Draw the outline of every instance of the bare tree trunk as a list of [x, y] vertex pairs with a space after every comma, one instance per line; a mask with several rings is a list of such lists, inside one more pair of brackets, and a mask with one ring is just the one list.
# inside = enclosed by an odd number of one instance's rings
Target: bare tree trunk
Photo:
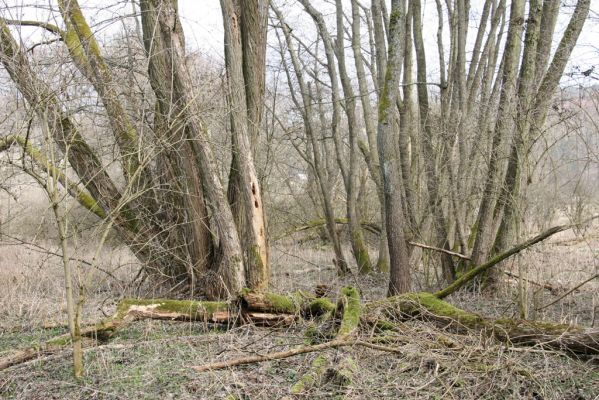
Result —
[[[552, 36], [552, 29], [547, 28], [541, 32], [542, 9], [541, 4], [536, 0], [530, 0], [528, 21], [526, 33], [524, 53], [520, 71], [518, 93], [518, 110], [515, 136], [512, 142], [506, 175], [503, 183], [501, 196], [497, 205], [495, 215], [502, 215], [501, 223], [495, 240], [494, 249], [495, 254], [501, 252], [508, 248], [511, 240], [518, 239], [517, 229], [520, 211], [522, 206], [522, 193], [523, 187], [521, 171], [525, 165], [529, 150], [531, 133], [536, 136], [544, 124], [550, 101], [562, 75], [573, 48], [579, 36], [589, 12], [590, 2], [586, 0], [578, 1], [577, 5], [548, 70], [544, 71], [545, 66], [544, 59], [539, 56], [539, 46], [546, 44], [549, 39], [546, 35]], [[537, 92], [534, 79], [537, 74], [543, 77]], [[498, 278], [496, 273], [489, 278]], [[545, 46], [542, 51], [549, 51]], [[535, 65], [538, 60], [542, 65]], [[549, 20], [554, 17], [549, 15]], [[541, 37], [541, 33], [546, 37]]]
[[[379, 103], [379, 113], [377, 138], [385, 198], [387, 236], [390, 256], [390, 278], [388, 295], [393, 295], [411, 291], [411, 275], [407, 245], [405, 238], [405, 218], [402, 205], [400, 168], [396, 137], [393, 133], [393, 117], [399, 89], [399, 78], [404, 48], [404, 35], [406, 10], [404, 0], [393, 0], [390, 17], [389, 34], [389, 47], [387, 61], [387, 68], [383, 91]], [[404, 131], [398, 134], [406, 134]]]
[[[389, 260], [387, 240], [385, 225], [385, 212], [383, 187], [379, 164], [380, 164], [376, 139], [376, 133], [375, 118], [370, 100], [368, 84], [363, 59], [361, 47], [361, 33], [359, 7], [357, 0], [352, 0], [351, 4], [352, 8], [352, 47], [356, 69], [359, 91], [359, 95], [361, 102], [368, 145], [361, 145], [371, 177], [376, 186], [381, 212], [381, 224], [383, 228], [379, 240], [379, 254], [376, 268], [380, 271], [387, 272], [389, 267]], [[377, 71], [385, 65], [386, 59], [378, 60], [379, 54], [382, 50], [375, 46], [370, 50], [377, 53], [378, 66]], [[381, 34], [383, 29], [379, 15], [379, 20], [375, 20], [374, 24], [380, 25], [374, 28], [375, 32], [375, 36]], [[373, 3], [373, 8], [377, 7], [376, 0]], [[386, 47], [383, 36], [382, 46]], [[372, 82], [377, 83], [376, 79]]]
[[[412, 170], [412, 163], [413, 155], [411, 150], [417, 148], [418, 137], [419, 133], [414, 128], [415, 116], [413, 102], [413, 55], [411, 41], [412, 34], [411, 23], [412, 2], [408, 2], [406, 13], [404, 31], [406, 36], [401, 40], [405, 41], [403, 56], [403, 68], [402, 89], [399, 93], [396, 102], [399, 115], [399, 131], [406, 133], [398, 135], [400, 169], [402, 184], [402, 190], [404, 213], [407, 225], [405, 231], [408, 238], [418, 235], [419, 229], [417, 218], [417, 203], [415, 187], [415, 177], [416, 169]], [[411, 248], [407, 248], [410, 255], [411, 255]], [[400, 97], [403, 91], [403, 99]]]
[[[336, 228], [334, 210], [331, 195], [331, 189], [328, 185], [328, 180], [325, 175], [326, 171], [325, 164], [320, 148], [319, 142], [315, 136], [313, 109], [311, 95], [310, 97], [311, 89], [306, 83], [303, 74], [303, 69], [299, 61], [291, 35], [289, 28], [285, 22], [283, 15], [274, 4], [270, 5], [281, 23], [282, 29], [293, 68], [300, 90], [302, 105], [296, 96], [292, 94], [292, 98], [298, 109], [302, 110], [302, 116], [304, 123], [304, 129], [311, 145], [314, 157], [314, 173], [320, 186], [327, 229], [328, 234], [332, 244], [335, 256], [334, 262], [340, 275], [346, 274], [349, 270], [340, 243]], [[291, 86], [291, 75], [285, 62], [285, 69], [290, 87], [290, 91], [294, 94], [294, 90]], [[336, 123], [334, 120], [332, 126], [333, 135], [336, 134]], [[335, 114], [332, 119], [335, 120]]]
[[215, 262], [212, 270], [213, 274], [205, 277], [204, 288], [213, 297], [219, 297], [235, 295], [245, 284], [244, 267], [241, 246], [231, 210], [226, 199], [210, 143], [207, 130], [200, 118], [201, 112], [193, 97], [193, 91], [191, 87], [191, 78], [185, 64], [185, 56], [181, 33], [176, 27], [180, 25], [175, 2], [168, 2], [157, 0], [152, 0], [152, 4], [157, 12], [157, 29], [172, 61], [173, 67], [171, 76], [174, 95], [183, 110], [181, 117], [187, 121], [186, 139], [191, 143], [191, 150], [204, 186], [206, 198], [211, 209], [211, 218], [213, 222], [215, 234], [218, 239], [218, 245], [215, 249]]
[[261, 194], [253, 160], [252, 141], [259, 131], [263, 105], [266, 34], [267, 2], [263, 0], [244, 1], [243, 6], [236, 0], [221, 0], [221, 4], [225, 29], [225, 61], [227, 73], [228, 93], [227, 97], [230, 110], [233, 155], [231, 180], [229, 184], [236, 187], [228, 193], [240, 193], [239, 199], [232, 198], [233, 203], [238, 202], [233, 209], [238, 215], [243, 214], [243, 218], [236, 218], [238, 231], [241, 239], [248, 285], [255, 290], [268, 288], [269, 272], [268, 251], [266, 239], [266, 226]]
[[355, 259], [360, 273], [365, 274], [371, 272], [372, 267], [367, 247], [366, 247], [362, 230], [359, 221], [359, 217], [357, 213], [357, 180], [358, 164], [357, 121], [355, 111], [356, 106], [354, 93], [346, 67], [344, 35], [344, 15], [341, 0], [336, 0], [336, 17], [337, 25], [336, 54], [339, 68], [339, 72], [344, 94], [345, 111], [347, 118], [349, 137], [349, 159], [348, 182], [346, 189], [347, 193], [347, 213], [350, 241]]
[[524, 0], [514, 0], [511, 5], [510, 20], [503, 58], [503, 73], [501, 85], [501, 94], [498, 114], [493, 135], [491, 153], [483, 195], [479, 210], [476, 237], [472, 254], [472, 265], [480, 265], [488, 258], [495, 235], [494, 206], [496, 202], [503, 174], [504, 166], [501, 159], [501, 147], [507, 138], [513, 123], [514, 97], [516, 93], [518, 63], [521, 49], [521, 39], [524, 10]]
[[[160, 185], [156, 192], [157, 200], [164, 205], [161, 223], [163, 231], [168, 232], [167, 239], [168, 246], [180, 259], [186, 261], [183, 266], [173, 265], [180, 270], [174, 270], [167, 274], [175, 277], [187, 274], [193, 292], [197, 279], [209, 270], [212, 259], [212, 240], [202, 184], [193, 156], [191, 145], [186, 138], [188, 134], [185, 120], [181, 117], [183, 110], [175, 100], [171, 78], [174, 67], [158, 31], [157, 11], [151, 2], [143, 0], [140, 4], [144, 47], [148, 61], [148, 74], [156, 99], [154, 122], [154, 131], [158, 138], [157, 171], [163, 172], [158, 176]], [[178, 25], [180, 40], [183, 40], [180, 24]]]

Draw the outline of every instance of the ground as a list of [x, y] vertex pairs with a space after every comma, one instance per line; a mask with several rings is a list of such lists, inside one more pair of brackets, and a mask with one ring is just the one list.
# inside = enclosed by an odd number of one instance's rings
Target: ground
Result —
[[[166, 322], [148, 320], [137, 322], [119, 331], [110, 343], [85, 349], [85, 378], [79, 382], [72, 378], [69, 350], [52, 354], [0, 372], [0, 399], [237, 399], [308, 398], [385, 399], [599, 399], [599, 360], [595, 358], [582, 359], [543, 349], [506, 346], [477, 333], [456, 334], [422, 321], [408, 321], [389, 339], [402, 353], [392, 353], [359, 347], [347, 347], [325, 351], [334, 364], [351, 356], [357, 367], [351, 382], [343, 387], [327, 382], [308, 389], [302, 394], [291, 394], [290, 388], [309, 368], [317, 352], [281, 360], [231, 368], [220, 371], [196, 373], [189, 367], [255, 354], [279, 351], [306, 343], [306, 322], [283, 328], [238, 327], [228, 331], [196, 322]], [[40, 254], [23, 244], [4, 242], [0, 246], [0, 357], [15, 349], [28, 346], [66, 331], [60, 259]], [[581, 241], [568, 232], [512, 260], [506, 267], [518, 274], [517, 264], [533, 281], [552, 284], [559, 289], [551, 293], [532, 284], [526, 286], [529, 309], [538, 308], [558, 298], [563, 292], [597, 272], [599, 240], [595, 231]], [[384, 274], [336, 278], [329, 247], [312, 242], [301, 244], [291, 238], [273, 244], [271, 257], [273, 264], [272, 290], [283, 293], [299, 289], [313, 292], [316, 285], [328, 285], [333, 297], [345, 284], [357, 287], [366, 301], [384, 297], [386, 281]], [[156, 297], [169, 295], [138, 281], [131, 284], [137, 266], [126, 250], [110, 245], [103, 252], [101, 267], [113, 276], [97, 271], [92, 277], [83, 321], [95, 321], [111, 313], [120, 296]], [[599, 284], [594, 280], [550, 307], [529, 315], [536, 318], [596, 327]], [[517, 283], [508, 280], [494, 297], [462, 292], [448, 298], [452, 304], [490, 316], [518, 316], [517, 300], [519, 291]], [[432, 271], [420, 270], [417, 276], [415, 290], [432, 290], [428, 282], [434, 281]], [[77, 256], [85, 259], [91, 250], [82, 245]], [[361, 331], [360, 336], [367, 339], [373, 332]]]

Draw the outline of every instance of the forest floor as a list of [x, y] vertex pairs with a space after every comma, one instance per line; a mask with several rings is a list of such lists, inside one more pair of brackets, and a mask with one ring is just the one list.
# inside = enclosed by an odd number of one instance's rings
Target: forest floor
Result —
[[[285, 359], [201, 373], [194, 372], [190, 367], [249, 355], [279, 351], [305, 344], [306, 321], [284, 328], [264, 328], [246, 325], [226, 331], [200, 322], [177, 322], [146, 320], [136, 322], [118, 331], [110, 343], [84, 349], [85, 378], [78, 382], [71, 376], [71, 353], [67, 350], [35, 359], [0, 372], [0, 399], [293, 399], [298, 398], [399, 399], [599, 399], [599, 358], [575, 358], [556, 351], [505, 345], [476, 332], [465, 334], [453, 333], [420, 320], [407, 321], [401, 324], [401, 334], [413, 339], [399, 345], [402, 355], [360, 347], [344, 347], [325, 351], [333, 363], [351, 356], [355, 370], [352, 380], [341, 385], [332, 381], [316, 385], [299, 395], [291, 394], [290, 388], [309, 368], [317, 353], [310, 353]], [[65, 332], [65, 303], [60, 259], [37, 250], [28, 244], [0, 241], [0, 357], [15, 349], [26, 347]], [[534, 310], [550, 303], [599, 270], [599, 233], [588, 233], [583, 240], [565, 232], [509, 261], [506, 267], [515, 274], [526, 272], [527, 278], [538, 283], [549, 283], [558, 289], [549, 291], [529, 282], [524, 286], [530, 318], [589, 326], [599, 326], [599, 282], [593, 280], [554, 304], [539, 311]], [[272, 246], [272, 291], [283, 293], [299, 290], [313, 292], [316, 285], [328, 285], [332, 298], [345, 285], [357, 286], [365, 301], [384, 297], [387, 281], [383, 274], [338, 278], [331, 264], [329, 248], [312, 243], [300, 244], [290, 239]], [[170, 294], [130, 284], [137, 267], [126, 250], [109, 247], [103, 251], [101, 268], [112, 273], [97, 272], [91, 277], [83, 323], [98, 320], [112, 313], [119, 297], [166, 297]], [[506, 276], [505, 285], [493, 296], [459, 292], [447, 300], [457, 306], [492, 317], [517, 317], [519, 284]], [[434, 290], [428, 283], [435, 281], [434, 273], [420, 270], [415, 281], [416, 290]], [[82, 247], [78, 256], [84, 259], [93, 250]], [[358, 334], [365, 339], [373, 333], [363, 331]]]

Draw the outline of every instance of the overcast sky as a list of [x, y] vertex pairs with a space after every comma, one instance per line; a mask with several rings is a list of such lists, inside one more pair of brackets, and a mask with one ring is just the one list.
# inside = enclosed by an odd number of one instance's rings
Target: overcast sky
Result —
[[[196, 50], [216, 59], [222, 59], [223, 49], [223, 41], [222, 18], [219, 0], [179, 0], [180, 12], [186, 36], [186, 41], [190, 50]], [[87, 18], [99, 37], [109, 37], [122, 27], [117, 18], [132, 13], [131, 1], [107, 0], [79, 0]], [[599, 0], [591, 0], [591, 8], [596, 20], [587, 21], [578, 45], [574, 51], [571, 63], [585, 69], [593, 65], [599, 70], [599, 27], [598, 21]], [[0, 0], [0, 5], [3, 9], [2, 16], [10, 18], [35, 19], [61, 24], [59, 18], [48, 11], [50, 3], [56, 8], [54, 0]], [[295, 32], [303, 32], [309, 36], [313, 30], [313, 24], [295, 0], [274, 0], [285, 12], [288, 23], [294, 28]], [[435, 69], [436, 55], [436, 10], [434, 0], [424, 0], [424, 20], [425, 38], [431, 66], [431, 70]], [[40, 30], [22, 29], [21, 34], [22, 38], [27, 41], [39, 40]], [[571, 7], [561, 16], [556, 39], [560, 38], [572, 8]], [[483, 0], [471, 0], [471, 14], [474, 18], [479, 15]], [[313, 0], [315, 4], [326, 14], [332, 9], [324, 0]], [[575, 0], [564, 0], [567, 5], [575, 4]], [[474, 29], [471, 29], [470, 39], [473, 40]], [[364, 4], [369, 0], [362, 0]], [[473, 22], [472, 28], [476, 28]]]
[[[219, 0], [179, 0], [182, 18], [186, 26], [186, 33], [190, 45], [195, 43], [195, 47], [214, 54], [222, 55], [222, 18]], [[597, 21], [599, 15], [595, 12], [595, 21], [590, 20], [586, 23], [578, 45], [573, 53], [573, 62], [585, 68], [599, 63], [599, 25]], [[437, 22], [435, 4], [434, 0], [424, 0], [425, 30], [425, 40], [428, 40], [430, 49], [435, 51]], [[312, 21], [304, 14], [300, 12], [301, 8], [295, 0], [274, 0], [278, 4], [283, 6], [288, 11], [287, 22], [295, 28], [294, 24], [299, 24], [301, 28], [311, 28]], [[559, 39], [572, 9], [570, 8], [560, 16], [560, 23], [557, 30], [561, 34], [555, 38]], [[471, 0], [471, 16], [478, 16], [482, 7], [482, 0]], [[599, 13], [599, 0], [591, 0], [591, 9]], [[572, 6], [576, 2], [572, 0], [567, 0], [562, 2]], [[323, 3], [323, 0], [314, 0], [314, 4]], [[469, 36], [474, 36], [474, 29], [472, 29]], [[362, 3], [369, 3], [369, 0], [362, 0]], [[324, 7], [325, 11], [330, 8]]]

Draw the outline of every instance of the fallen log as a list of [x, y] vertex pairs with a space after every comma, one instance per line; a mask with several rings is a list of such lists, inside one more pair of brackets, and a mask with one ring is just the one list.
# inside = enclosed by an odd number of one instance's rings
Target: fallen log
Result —
[[[298, 394], [316, 385], [333, 380], [340, 386], [346, 386], [351, 382], [352, 376], [356, 368], [349, 367], [356, 364], [347, 356], [336, 366], [332, 366], [327, 356], [323, 354], [314, 359], [309, 370], [291, 387], [291, 393]], [[362, 307], [358, 290], [352, 287], [346, 287], [341, 290], [339, 299], [337, 303], [337, 311], [342, 317], [337, 331], [334, 337], [334, 341], [338, 341], [346, 339], [353, 336], [358, 329], [360, 321]]]
[[289, 295], [283, 295], [267, 292], [255, 292], [248, 290], [244, 290], [239, 294], [238, 304], [242, 314], [260, 313], [285, 314], [292, 316], [316, 317], [334, 311], [336, 306], [329, 299], [322, 297], [316, 297], [303, 292], [296, 292]]
[[[124, 299], [120, 301], [113, 316], [82, 329], [81, 336], [101, 342], [109, 340], [117, 330], [137, 320], [150, 319], [177, 321], [197, 321], [212, 324], [231, 326], [247, 323], [262, 326], [284, 326], [292, 324], [299, 316], [312, 317], [332, 312], [336, 306], [328, 299], [295, 294], [287, 296], [271, 293], [256, 293], [243, 290], [238, 300], [230, 303], [224, 302], [160, 299]], [[0, 359], [0, 371], [42, 356], [52, 354], [62, 350], [71, 343], [69, 334], [64, 334], [25, 349], [17, 350]]]
[[[294, 313], [277, 312], [263, 298], [276, 298], [270, 295], [245, 293], [240, 296], [244, 299], [229, 303], [157, 299], [126, 299], [120, 302], [114, 316], [82, 330], [82, 336], [93, 339], [92, 343], [109, 340], [117, 330], [136, 320], [145, 319], [156, 319], [178, 321], [196, 321], [227, 326], [267, 321], [279, 324], [290, 324], [302, 317], [308, 318], [319, 315], [331, 315], [334, 309], [341, 318], [338, 329], [332, 340], [300, 350], [291, 350], [275, 356], [257, 356], [249, 360], [266, 361], [329, 348], [354, 344], [367, 345], [353, 337], [359, 328], [377, 326], [382, 330], [391, 329], [400, 321], [415, 318], [433, 323], [457, 332], [479, 331], [509, 345], [532, 346], [561, 350], [569, 354], [599, 355], [599, 329], [585, 329], [579, 326], [512, 319], [490, 319], [458, 308], [440, 299], [433, 293], [409, 293], [361, 305], [357, 291], [353, 288], [344, 288], [336, 306], [328, 299], [307, 297], [301, 302], [292, 303]], [[65, 334], [26, 349], [16, 351], [0, 359], [0, 370], [64, 349], [70, 342], [69, 334]], [[244, 300], [248, 308], [238, 307]], [[235, 365], [258, 361], [245, 361]]]
[[325, 354], [321, 354], [316, 357], [312, 362], [309, 371], [300, 377], [292, 386], [290, 390], [292, 394], [299, 394], [319, 384], [322, 377], [325, 373], [329, 365], [329, 359]]
[[[88, 347], [93, 342], [103, 342], [109, 340], [114, 334], [116, 330], [137, 320], [144, 319], [199, 321], [228, 324], [232, 319], [228, 310], [229, 304], [224, 302], [211, 302], [189, 301], [158, 299], [123, 299], [118, 305], [113, 316], [95, 324], [82, 328], [81, 337], [93, 339], [87, 343]], [[53, 338], [25, 349], [14, 351], [10, 354], [0, 359], [0, 371], [15, 365], [21, 364], [44, 355], [50, 355], [62, 350], [71, 343], [71, 335], [67, 333]]]
[[342, 313], [342, 318], [336, 337], [340, 339], [348, 337], [355, 333], [360, 322], [362, 307], [358, 290], [352, 287], [346, 287], [341, 290], [341, 295], [338, 304], [338, 308]]
[[410, 293], [393, 297], [366, 305], [365, 312], [370, 315], [378, 315], [391, 320], [405, 320], [409, 318], [417, 318], [432, 322], [444, 328], [463, 333], [474, 330], [479, 331], [509, 345], [535, 346], [563, 351], [569, 354], [582, 355], [588, 355], [599, 354], [599, 328], [587, 329], [573, 325], [505, 318], [495, 319], [486, 318], [477, 314], [460, 309], [440, 299], [432, 293]]

